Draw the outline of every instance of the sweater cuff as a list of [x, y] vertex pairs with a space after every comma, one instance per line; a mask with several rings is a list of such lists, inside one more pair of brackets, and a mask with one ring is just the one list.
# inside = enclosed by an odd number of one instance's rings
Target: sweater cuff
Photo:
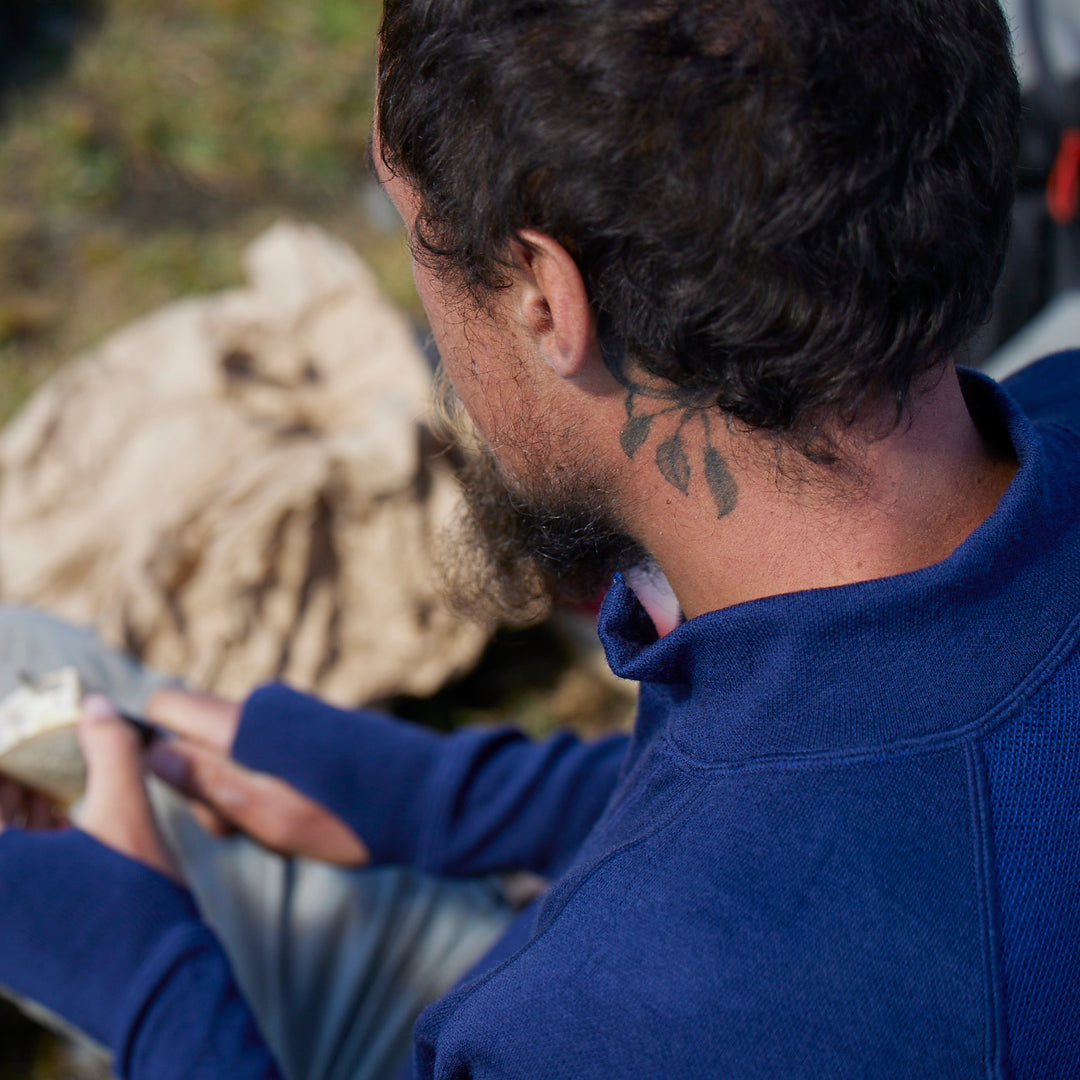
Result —
[[433, 787], [431, 780], [443, 757], [446, 737], [409, 723], [368, 710], [352, 712], [338, 709], [279, 684], [272, 684], [256, 690], [245, 703], [232, 752], [233, 759], [249, 768], [275, 775], [327, 808], [347, 823], [369, 849], [374, 863], [415, 864]]
[[189, 948], [192, 932], [206, 932], [189, 893], [159, 873], [116, 852], [75, 828], [54, 833], [30, 833], [13, 827], [0, 835], [0, 983], [20, 995], [37, 1001], [116, 1052], [128, 1043], [137, 1010], [132, 997], [133, 988], [148, 988], [146, 979], [170, 963], [171, 950]]

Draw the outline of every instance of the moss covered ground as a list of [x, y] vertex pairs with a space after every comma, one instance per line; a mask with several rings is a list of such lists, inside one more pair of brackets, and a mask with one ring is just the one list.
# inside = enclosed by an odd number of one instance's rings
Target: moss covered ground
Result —
[[381, 8], [375, 0], [21, 0], [0, 6], [0, 420], [10, 415], [40, 381], [63, 360], [135, 317], [179, 296], [209, 292], [240, 280], [239, 256], [245, 243], [273, 220], [288, 215], [322, 224], [358, 247], [375, 267], [392, 296], [418, 314], [403, 239], [375, 192], [365, 164], [374, 76], [373, 44]]
[[[365, 163], [374, 77], [373, 46], [381, 5], [375, 0], [17, 0], [0, 4], [0, 422], [7, 418], [62, 361], [151, 309], [180, 296], [210, 292], [241, 280], [240, 252], [249, 240], [278, 217], [294, 217], [322, 224], [363, 251], [393, 297], [418, 315], [403, 237], [375, 194]], [[94, 1070], [0, 1003], [0, 1080], [56, 1080], [94, 1075]]]

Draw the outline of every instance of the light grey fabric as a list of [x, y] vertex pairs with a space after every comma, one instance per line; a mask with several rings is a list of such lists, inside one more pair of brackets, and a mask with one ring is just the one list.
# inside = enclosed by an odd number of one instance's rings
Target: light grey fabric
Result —
[[[349, 871], [313, 861], [280, 857], [241, 836], [218, 838], [208, 835], [193, 818], [184, 800], [154, 778], [150, 790], [165, 838], [176, 856], [203, 916], [222, 942], [238, 983], [289, 1080], [392, 1080], [409, 1054], [412, 1025], [419, 1011], [447, 990], [488, 951], [515, 914], [493, 881], [446, 881], [396, 867]], [[22, 671], [36, 678], [62, 666], [75, 665], [87, 689], [105, 694], [121, 708], [140, 716], [153, 690], [179, 683], [104, 645], [91, 629], [71, 625], [29, 608], [0, 605], [0, 697], [15, 689]], [[20, 1006], [48, 1026], [64, 1031], [65, 1024], [23, 1001]]]
[[982, 370], [999, 382], [1042, 357], [1063, 350], [1080, 348], [1080, 290], [1071, 290], [1064, 293], [1045, 307], [1040, 314], [994, 352], [981, 366]]
[[[411, 1053], [411, 1031], [419, 1011], [444, 993], [476, 964], [507, 928], [515, 912], [494, 881], [447, 881], [395, 866], [351, 872], [309, 860], [282, 858], [242, 837], [212, 838], [195, 822], [182, 800], [162, 783], [153, 780], [151, 792], [167, 842], [176, 855], [203, 916], [221, 940], [238, 983], [288, 1080], [395, 1080]], [[109, 1054], [47, 1010], [0, 988], [0, 992], [38, 1023], [60, 1035], [80, 1057], [77, 1078], [107, 1077]]]
[[35, 609], [13, 605], [0, 605], [0, 700], [18, 686], [21, 672], [35, 679], [63, 666], [74, 666], [78, 671], [85, 691], [106, 694], [120, 709], [138, 716], [144, 715], [147, 700], [154, 691], [164, 686], [181, 686], [181, 680], [141, 665], [123, 653], [104, 644], [92, 628], [71, 624]]
[[[1059, 80], [1067, 81], [1080, 73], [1080, 2], [1076, 0], [1038, 0], [1044, 27], [1044, 44], [1052, 71]], [[1024, 91], [1031, 91], [1039, 83], [1026, 11], [1027, 0], [1002, 0], [1002, 6], [1012, 31], [1016, 61]]]
[[485, 954], [507, 927], [514, 913], [493, 881], [445, 881], [400, 866], [348, 871], [306, 859], [283, 858], [242, 837], [212, 838], [194, 820], [181, 800], [161, 783], [153, 784], [153, 797], [167, 840], [177, 856], [203, 916], [222, 941], [238, 983], [288, 1080], [393, 1080], [410, 1053], [412, 1026], [420, 1010], [445, 992]]

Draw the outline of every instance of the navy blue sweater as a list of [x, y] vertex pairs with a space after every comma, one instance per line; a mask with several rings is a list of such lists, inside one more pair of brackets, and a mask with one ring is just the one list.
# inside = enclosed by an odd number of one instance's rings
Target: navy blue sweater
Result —
[[[949, 559], [921, 571], [873, 582], [767, 598], [693, 619], [660, 640], [630, 592], [617, 580], [602, 612], [601, 635], [614, 670], [643, 684], [634, 737], [584, 745], [564, 735], [537, 745], [510, 731], [434, 735], [368, 712], [343, 713], [277, 686], [259, 690], [246, 704], [234, 756], [286, 778], [342, 815], [369, 843], [376, 858], [462, 876], [522, 865], [557, 878], [537, 913], [518, 925], [476, 974], [421, 1015], [416, 1034], [415, 1069], [424, 1078], [831, 1077], [1076, 1077], [1080, 1069], [1080, 355], [1048, 360], [1010, 381], [1011, 399], [975, 376], [965, 381], [970, 407], [988, 437], [1012, 441], [1021, 469], [996, 512]], [[119, 1073], [136, 1079], [274, 1077], [276, 1070], [229, 975], [224, 956], [183, 890], [75, 832], [38, 837], [12, 829], [0, 837], [0, 981], [50, 1006], [116, 1049]]]

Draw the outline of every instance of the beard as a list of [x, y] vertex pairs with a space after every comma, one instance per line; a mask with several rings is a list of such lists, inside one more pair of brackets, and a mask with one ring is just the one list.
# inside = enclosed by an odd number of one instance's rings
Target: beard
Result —
[[648, 561], [648, 553], [626, 530], [611, 505], [611, 478], [597, 475], [593, 455], [583, 446], [575, 454], [562, 447], [559, 468], [531, 470], [529, 476], [509, 479], [494, 454], [483, 442], [445, 377], [440, 378], [440, 433], [452, 435], [460, 454], [459, 476], [464, 496], [463, 509], [441, 537], [437, 557], [449, 603], [455, 610], [479, 621], [521, 624], [541, 618], [553, 605], [576, 605], [595, 601], [606, 590], [616, 572]]

